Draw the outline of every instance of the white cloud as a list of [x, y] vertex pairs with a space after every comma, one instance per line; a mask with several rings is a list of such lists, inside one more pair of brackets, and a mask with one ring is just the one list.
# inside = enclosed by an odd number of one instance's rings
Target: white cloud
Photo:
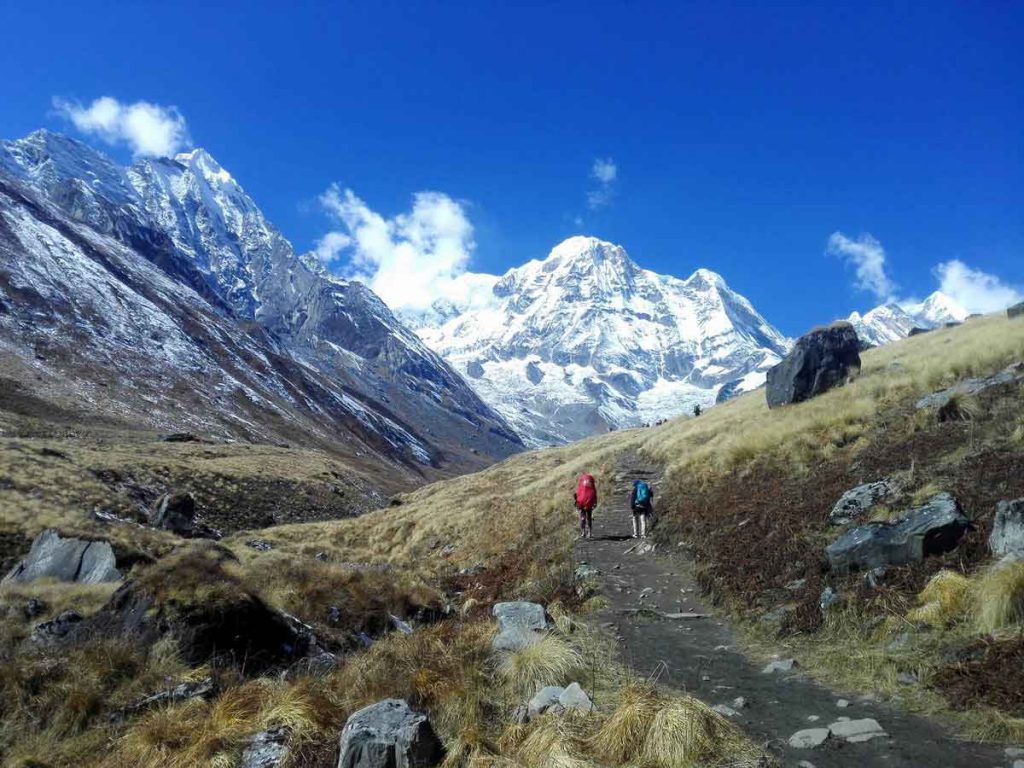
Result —
[[135, 156], [171, 156], [190, 143], [185, 120], [176, 107], [166, 107], [142, 101], [124, 105], [111, 97], [105, 96], [94, 100], [87, 108], [76, 102], [54, 99], [54, 106], [60, 114], [71, 121], [80, 132], [96, 135], [109, 144], [124, 143], [129, 144]]
[[617, 176], [617, 164], [610, 158], [605, 159], [595, 159], [592, 167], [591, 176], [603, 184], [609, 184], [615, 181]]
[[887, 303], [894, 300], [896, 285], [886, 273], [886, 253], [880, 242], [869, 234], [862, 234], [855, 241], [836, 231], [829, 238], [827, 248], [828, 253], [842, 257], [854, 266], [857, 276], [856, 285], [859, 289], [871, 292], [881, 301]]
[[939, 290], [951, 298], [970, 313], [987, 313], [1001, 310], [1024, 299], [1024, 295], [1014, 288], [1006, 284], [998, 277], [972, 268], [957, 259], [940, 263], [933, 272], [940, 283]]
[[614, 197], [614, 187], [617, 176], [617, 165], [612, 158], [598, 158], [593, 161], [590, 177], [597, 182], [597, 186], [587, 192], [587, 206], [592, 210], [609, 205]]
[[472, 225], [461, 203], [440, 192], [419, 192], [414, 195], [412, 210], [387, 219], [375, 212], [351, 190], [333, 185], [321, 198], [322, 205], [345, 229], [326, 234], [317, 244], [317, 255], [329, 261], [342, 262], [340, 272], [344, 276], [364, 282], [395, 310], [427, 309], [437, 299], [476, 305], [488, 299], [495, 280], [493, 276], [469, 273], [467, 269], [475, 246]]

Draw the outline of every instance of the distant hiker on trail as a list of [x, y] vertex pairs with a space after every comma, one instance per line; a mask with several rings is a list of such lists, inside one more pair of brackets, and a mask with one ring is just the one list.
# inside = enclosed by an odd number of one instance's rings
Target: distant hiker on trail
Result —
[[597, 496], [596, 483], [593, 476], [587, 472], [578, 477], [576, 488], [573, 494], [574, 504], [579, 514], [580, 526], [580, 538], [592, 538], [592, 521], [593, 511], [597, 504]]
[[653, 512], [653, 491], [647, 482], [638, 479], [634, 481], [630, 496], [630, 506], [633, 518], [633, 538], [646, 538], [651, 516]]

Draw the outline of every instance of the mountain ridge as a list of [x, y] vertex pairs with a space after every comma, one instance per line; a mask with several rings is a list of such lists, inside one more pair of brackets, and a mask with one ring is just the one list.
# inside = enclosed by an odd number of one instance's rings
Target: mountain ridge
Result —
[[686, 280], [642, 269], [621, 246], [590, 236], [573, 236], [555, 246], [545, 259], [533, 259], [494, 278], [491, 301], [484, 306], [460, 307], [452, 305], [408, 317], [424, 341], [466, 375], [481, 396], [497, 410], [533, 445], [563, 442], [604, 431], [651, 422], [688, 412], [695, 405], [710, 406], [723, 385], [737, 381], [736, 392], [760, 385], [765, 371], [785, 354], [790, 342], [758, 314], [747, 299], [732, 291], [721, 276], [706, 268], [695, 269]]

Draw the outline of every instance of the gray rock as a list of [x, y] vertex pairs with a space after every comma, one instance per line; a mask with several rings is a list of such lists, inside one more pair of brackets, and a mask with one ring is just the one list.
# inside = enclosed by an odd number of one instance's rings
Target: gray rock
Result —
[[918, 678], [913, 673], [901, 672], [897, 674], [896, 680], [899, 685], [913, 685], [918, 682]]
[[806, 760], [802, 760], [797, 763], [797, 768], [817, 768], [814, 764]]
[[762, 671], [763, 674], [772, 674], [778, 672], [788, 672], [798, 665], [794, 659], [785, 659], [783, 660], [776, 660], [771, 662], [764, 667]]
[[111, 720], [118, 721], [160, 706], [165, 706], [197, 698], [207, 700], [213, 697], [217, 690], [217, 684], [211, 676], [195, 681], [185, 681], [171, 688], [149, 696], [117, 711], [111, 715]]
[[562, 691], [558, 698], [559, 705], [567, 711], [577, 711], [586, 713], [590, 713], [594, 708], [592, 701], [588, 695], [577, 682], [573, 682]]
[[111, 545], [104, 541], [87, 541], [75, 538], [62, 538], [56, 531], [47, 529], [40, 533], [33, 542], [28, 556], [8, 573], [4, 580], [26, 582], [45, 577], [53, 578], [59, 581], [89, 584], [117, 581], [121, 578]]
[[30, 620], [39, 616], [46, 612], [48, 608], [46, 602], [40, 599], [34, 597], [28, 599], [23, 607], [23, 612], [26, 618]]
[[520, 602], [506, 602], [496, 603], [492, 609], [492, 614], [498, 623], [499, 630], [504, 630], [513, 627], [517, 627], [535, 630], [544, 630], [548, 628], [549, 624], [544, 607], [536, 603], [518, 601]]
[[1024, 759], [1018, 759], [1013, 762], [1011, 768], [1024, 768]]
[[286, 744], [290, 731], [286, 726], [278, 726], [265, 731], [259, 732], [248, 739], [241, 758], [240, 768], [276, 768], [283, 765], [288, 756], [289, 751]]
[[850, 706], [850, 702], [845, 699], [840, 699], [836, 701], [836, 706], [839, 708], [846, 708]]
[[941, 493], [934, 496], [923, 505], [908, 511], [893, 523], [875, 523], [859, 526], [846, 532], [825, 549], [831, 568], [841, 573], [853, 570], [868, 569], [892, 565], [898, 566], [920, 561], [930, 555], [947, 552], [955, 548], [970, 524], [955, 498], [948, 493]]
[[1024, 316], [1024, 302], [1020, 302], [1007, 308], [1006, 310], [1008, 318], [1013, 318], [1017, 317]]
[[191, 537], [195, 531], [196, 504], [193, 496], [189, 493], [167, 493], [160, 498], [156, 504], [154, 511], [149, 515], [149, 523], [155, 527], [170, 531], [184, 537]]
[[1004, 749], [1004, 753], [1008, 759], [1013, 759], [1024, 758], [1024, 748], [1016, 747], [1007, 747]]
[[1016, 381], [1024, 380], [1024, 371], [1019, 363], [987, 377], [967, 379], [953, 386], [926, 396], [917, 401], [916, 408], [920, 410], [929, 409], [940, 409], [947, 405], [954, 395], [974, 395], [996, 386]]
[[273, 547], [271, 543], [264, 539], [256, 538], [247, 541], [245, 545], [257, 551], [264, 552], [270, 551]]
[[812, 749], [820, 746], [826, 742], [830, 736], [830, 730], [827, 728], [810, 728], [798, 731], [788, 738], [789, 744], [792, 748], [799, 749]]
[[1000, 501], [997, 505], [996, 513], [991, 534], [989, 540], [989, 546], [994, 555], [1003, 555], [1014, 554], [1024, 556], [1024, 498], [1007, 501]]
[[741, 710], [747, 708], [747, 701], [744, 697], [740, 696], [740, 697], [735, 698], [731, 704], [731, 707], [737, 710]]
[[731, 707], [724, 704], [717, 704], [711, 707], [712, 710], [725, 717], [731, 718], [739, 716], [739, 712]]
[[351, 714], [342, 731], [337, 768], [431, 768], [440, 764], [444, 757], [444, 749], [426, 716], [411, 709], [406, 701], [388, 698]]
[[389, 621], [393, 629], [398, 632], [404, 634], [413, 634], [414, 630], [412, 626], [396, 616], [389, 614]]
[[819, 599], [819, 607], [822, 613], [826, 614], [829, 610], [842, 602], [842, 598], [839, 593], [834, 591], [831, 587], [826, 587], [822, 592]]
[[784, 629], [788, 617], [796, 611], [795, 607], [788, 605], [781, 605], [767, 612], [761, 616], [759, 620], [766, 631], [775, 636], [781, 635]]
[[856, 720], [840, 720], [830, 725], [829, 729], [834, 737], [843, 739], [848, 742], [855, 743], [867, 741], [874, 738], [889, 736], [877, 721], [871, 718], [865, 718]]
[[560, 698], [565, 689], [558, 686], [546, 686], [536, 693], [527, 704], [527, 709], [528, 717], [531, 719], [548, 712], [560, 704]]
[[846, 322], [838, 322], [826, 327], [816, 329], [798, 339], [790, 353], [778, 364], [768, 371], [766, 389], [767, 403], [770, 408], [804, 401], [842, 384], [860, 369], [859, 342], [853, 326]]
[[807, 582], [807, 578], [800, 578], [787, 583], [784, 588], [789, 591], [799, 591], [805, 587]]
[[492, 650], [498, 651], [515, 652], [531, 646], [540, 640], [541, 634], [531, 629], [513, 626], [507, 629], [499, 631], [492, 641]]
[[83, 620], [82, 616], [74, 610], [65, 610], [54, 619], [41, 623], [34, 627], [29, 637], [29, 642], [40, 644], [46, 644], [65, 637], [71, 630]]
[[888, 478], [860, 485], [845, 492], [835, 504], [829, 513], [828, 520], [833, 525], [845, 524], [861, 517], [869, 511], [876, 505], [896, 496], [900, 490], [897, 482]]
[[883, 583], [888, 570], [884, 567], [878, 567], [870, 570], [864, 575], [864, 580], [867, 585], [873, 589], [879, 589]]
[[492, 642], [492, 649], [498, 651], [517, 651], [532, 645], [539, 639], [539, 633], [547, 630], [550, 625], [544, 607], [537, 603], [523, 602], [504, 602], [493, 605], [492, 615], [496, 618], [499, 630]]

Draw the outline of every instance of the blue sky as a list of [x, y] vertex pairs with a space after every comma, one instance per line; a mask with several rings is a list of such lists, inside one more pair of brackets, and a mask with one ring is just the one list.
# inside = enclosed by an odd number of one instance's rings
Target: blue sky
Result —
[[[426, 3], [150, 4], [7, 2], [1, 6], [0, 135], [11, 139], [43, 126], [78, 134], [127, 162], [132, 148], [77, 129], [53, 106], [55, 98], [87, 108], [99, 97], [176, 108], [193, 145], [205, 147], [234, 175], [300, 251], [313, 248], [329, 231], [354, 234], [320, 202], [333, 183], [359, 198], [344, 209], [350, 227], [382, 222], [394, 240], [384, 248], [408, 245], [412, 258], [441, 259], [448, 269], [499, 272], [545, 253], [562, 238], [582, 231], [621, 243], [642, 266], [684, 277], [700, 265], [719, 271], [771, 321], [788, 334], [888, 298], [922, 297], [939, 286], [935, 267], [956, 260], [968, 270], [954, 287], [978, 303], [988, 299], [980, 272], [1019, 292], [1024, 282], [1024, 7], [1019, 3], [787, 4], [781, 8], [727, 3]], [[333, 266], [341, 270], [355, 253], [371, 269], [375, 253], [349, 243]], [[854, 246], [827, 251], [834, 232], [841, 232]], [[884, 281], [856, 272], [875, 269], [884, 249]], [[426, 219], [412, 210], [414, 193], [441, 193], [420, 199]], [[435, 253], [430, 226], [446, 228]]]

